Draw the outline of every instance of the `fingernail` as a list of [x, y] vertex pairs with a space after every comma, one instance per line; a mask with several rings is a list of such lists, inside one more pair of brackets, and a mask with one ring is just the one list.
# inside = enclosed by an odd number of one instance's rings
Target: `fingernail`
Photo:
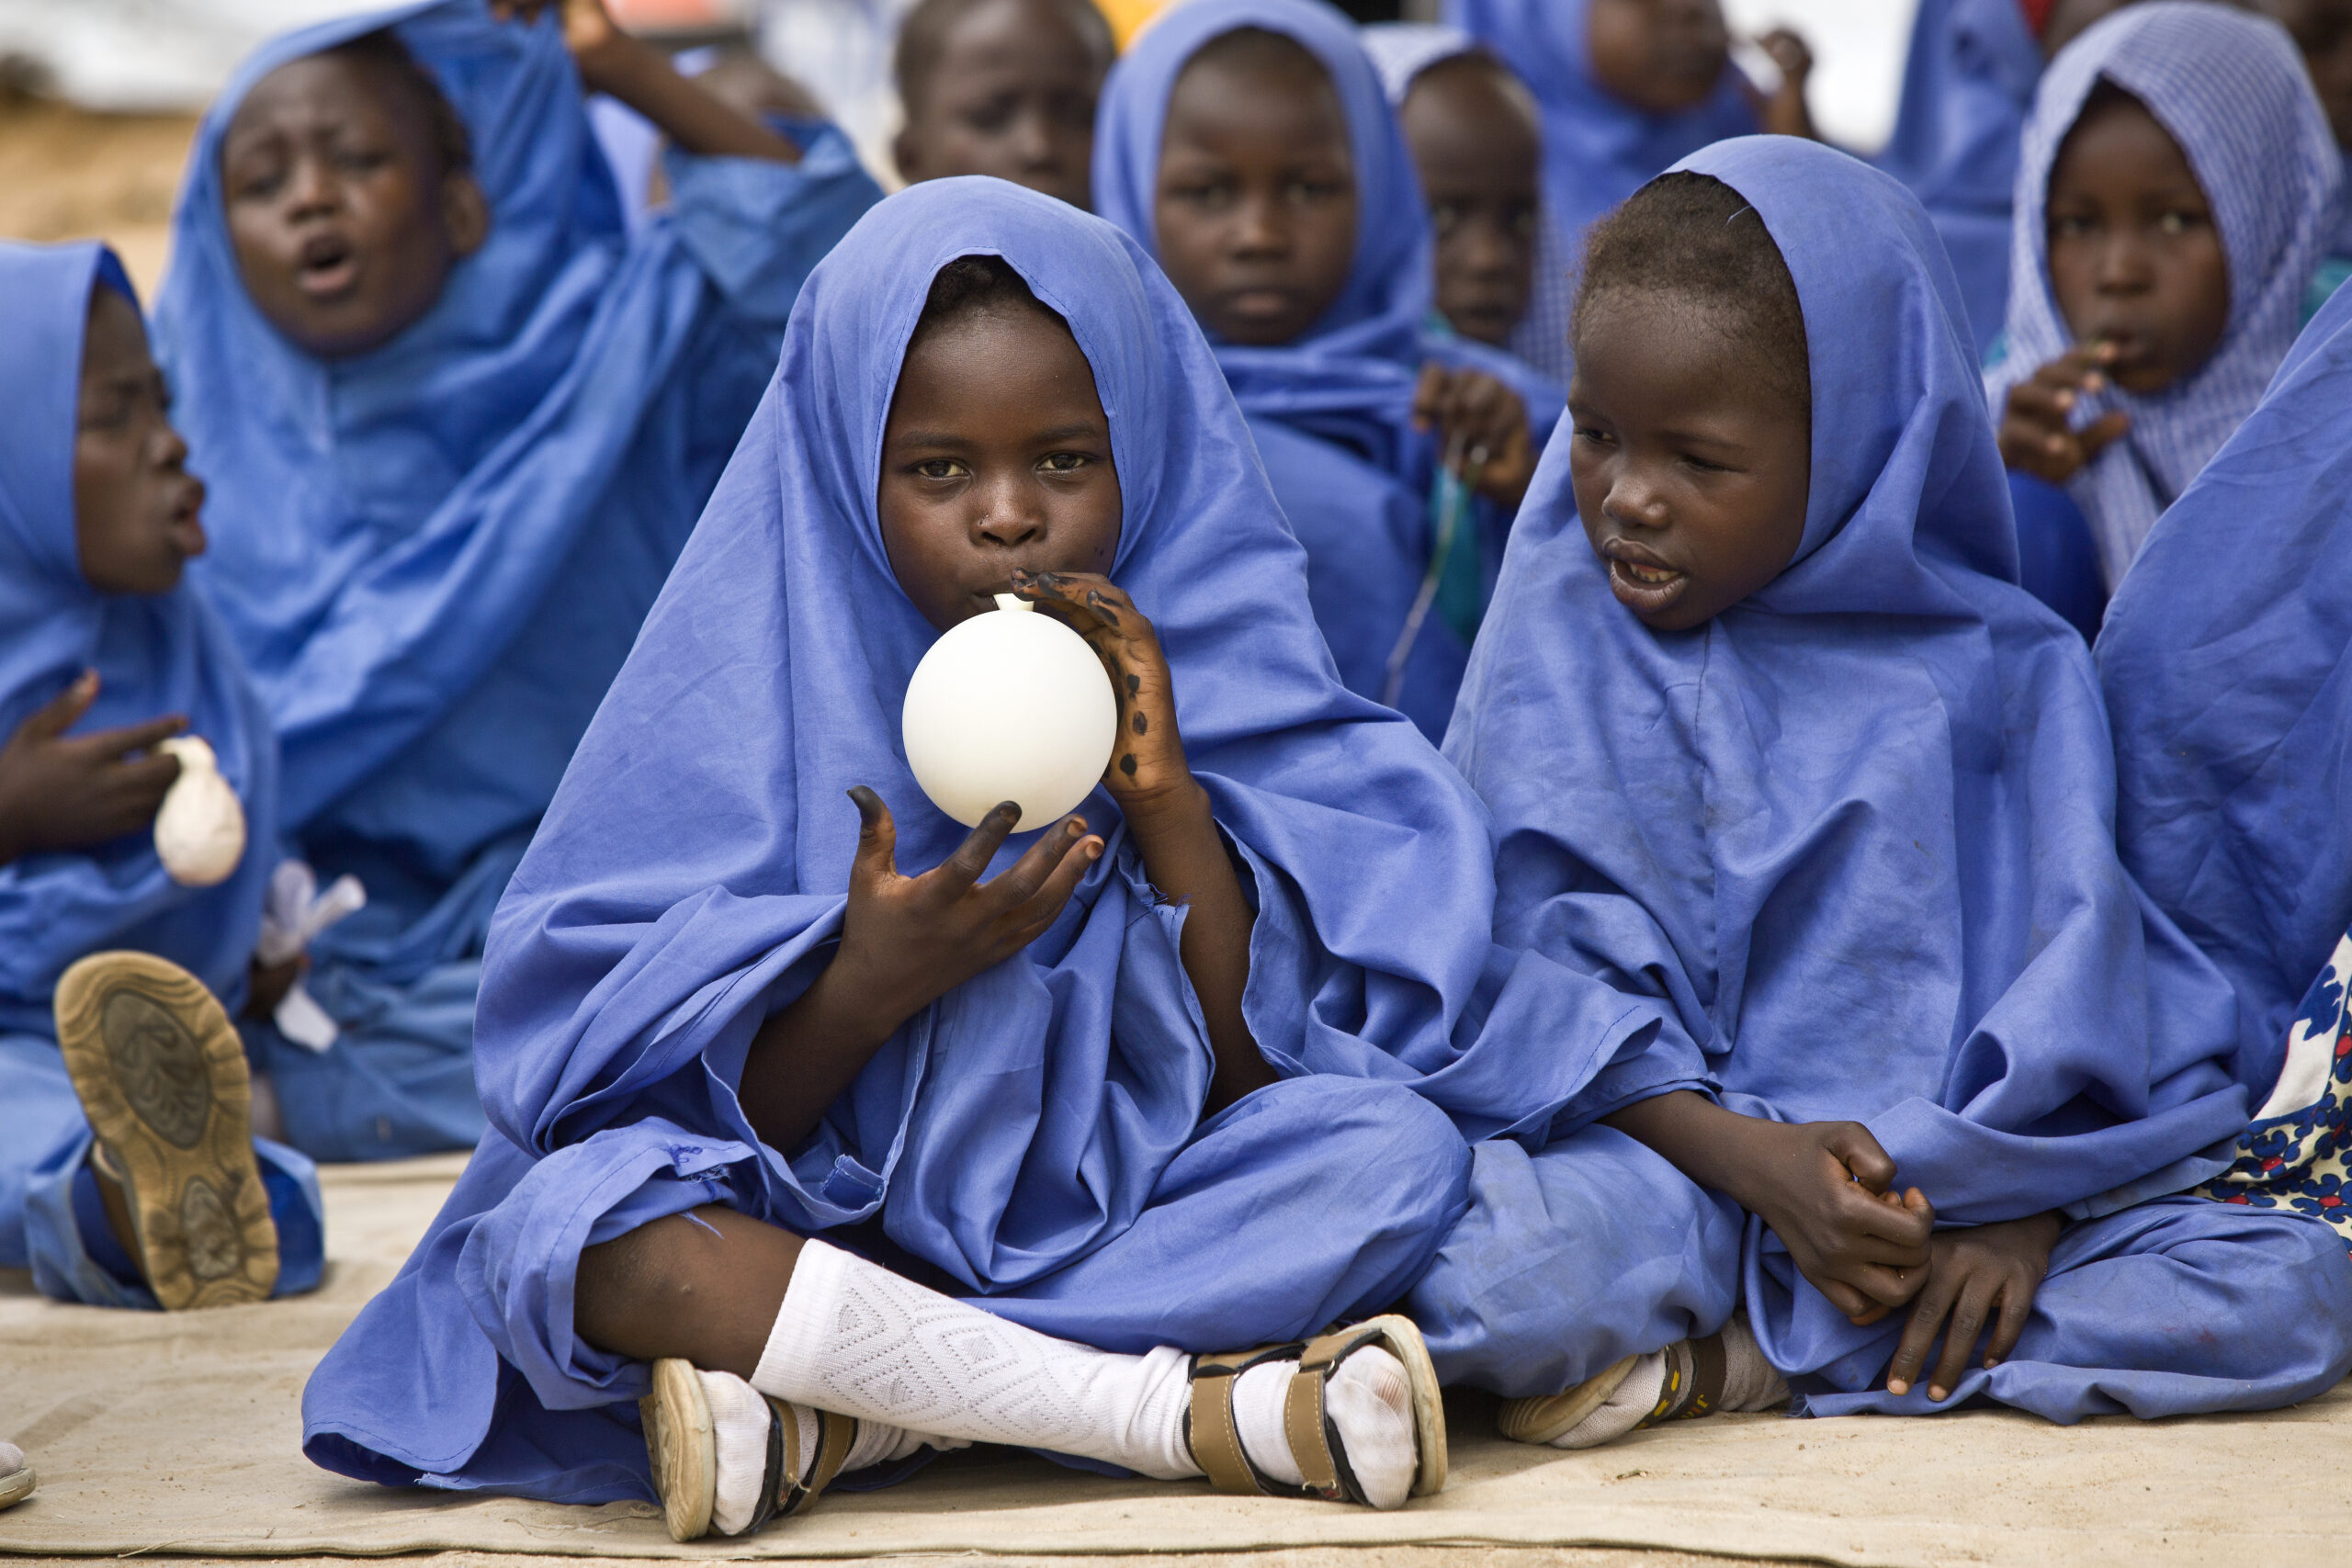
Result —
[[1911, 1386], [1907, 1381], [1898, 1378], [1889, 1378], [1887, 1388], [1890, 1393], [1899, 1396], [1907, 1394]]
[[1948, 1391], [1937, 1385], [1930, 1384], [1928, 1390], [1929, 1398], [1933, 1402], [1941, 1402], [1948, 1397]]
[[2075, 399], [2071, 391], [2061, 390], [2056, 396], [2054, 400], [2061, 409], [2071, 409]]

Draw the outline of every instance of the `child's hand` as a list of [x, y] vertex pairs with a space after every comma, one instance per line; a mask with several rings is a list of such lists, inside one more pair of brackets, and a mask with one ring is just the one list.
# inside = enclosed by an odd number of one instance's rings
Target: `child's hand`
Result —
[[2082, 397], [2105, 390], [2109, 383], [2103, 368], [2114, 360], [2116, 350], [2110, 343], [2082, 344], [2041, 367], [2032, 378], [2010, 388], [1998, 433], [1998, 447], [2005, 466], [2062, 485], [2129, 429], [2129, 415], [2114, 410], [2078, 432], [2069, 426], [2069, 417]]
[[1171, 673], [1152, 626], [1126, 594], [1102, 576], [1086, 573], [1015, 573], [1012, 576], [1012, 592], [1073, 627], [1094, 649], [1107, 669], [1119, 704], [1118, 740], [1104, 775], [1105, 788], [1130, 820], [1168, 806], [1190, 803], [1198, 787], [1189, 769], [1177, 721]]
[[1934, 1238], [1928, 1271], [1888, 1371], [1887, 1391], [1897, 1395], [1906, 1394], [1919, 1375], [1931, 1344], [1942, 1333], [1946, 1343], [1928, 1382], [1930, 1399], [1940, 1403], [1959, 1382], [1970, 1354], [1990, 1319], [1993, 1332], [1982, 1364], [1988, 1369], [1999, 1363], [2018, 1343], [2063, 1224], [2057, 1213], [2045, 1213], [2020, 1220], [1942, 1232]]
[[29, 852], [82, 849], [149, 827], [181, 768], [176, 758], [151, 749], [185, 728], [185, 718], [175, 715], [68, 739], [64, 733], [85, 713], [100, 689], [96, 671], [85, 671], [55, 699], [28, 717], [0, 749], [0, 864]]
[[1896, 1167], [1867, 1129], [1855, 1122], [1787, 1123], [1755, 1122], [1761, 1156], [1748, 1160], [1745, 1192], [1733, 1193], [1780, 1237], [1802, 1274], [1857, 1325], [1874, 1323], [1918, 1292], [1927, 1280], [1934, 1217], [1931, 1206], [1915, 1187], [1899, 1198], [1890, 1190]]
[[1762, 34], [1754, 42], [1770, 57], [1781, 75], [1778, 87], [1758, 104], [1758, 117], [1764, 132], [1819, 140], [1808, 109], [1806, 91], [1814, 59], [1809, 47], [1801, 35], [1784, 27]]
[[1477, 492], [1506, 506], [1516, 507], [1524, 496], [1537, 463], [1525, 408], [1518, 393], [1495, 377], [1472, 368], [1453, 369], [1432, 362], [1423, 367], [1415, 394], [1412, 417], [1417, 429], [1436, 430], [1442, 447], [1460, 446], [1478, 470]]
[[1045, 832], [1013, 865], [988, 883], [978, 881], [1021, 814], [1015, 803], [1003, 803], [989, 813], [944, 863], [915, 877], [901, 876], [895, 865], [895, 824], [885, 803], [862, 784], [849, 792], [861, 815], [859, 846], [853, 864], [842, 942], [830, 969], [871, 1011], [874, 1040], [885, 1038], [914, 1013], [957, 985], [1018, 953], [1051, 927], [1085, 872], [1102, 854], [1104, 840], [1087, 834], [1083, 820], [1074, 816]]
[[490, 0], [491, 12], [496, 20], [533, 24], [552, 6], [559, 16], [567, 50], [572, 56], [584, 84], [593, 91], [604, 91], [603, 70], [628, 39], [600, 0]]

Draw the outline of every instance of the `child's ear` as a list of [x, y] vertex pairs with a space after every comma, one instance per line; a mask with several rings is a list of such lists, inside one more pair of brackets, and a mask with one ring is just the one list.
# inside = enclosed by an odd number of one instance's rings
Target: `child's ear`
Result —
[[491, 220], [487, 199], [470, 173], [458, 172], [444, 176], [441, 192], [442, 219], [453, 257], [468, 257], [481, 246], [488, 235]]
[[910, 123], [899, 129], [892, 141], [891, 155], [901, 178], [908, 184], [920, 183], [925, 176], [921, 170], [921, 141]]

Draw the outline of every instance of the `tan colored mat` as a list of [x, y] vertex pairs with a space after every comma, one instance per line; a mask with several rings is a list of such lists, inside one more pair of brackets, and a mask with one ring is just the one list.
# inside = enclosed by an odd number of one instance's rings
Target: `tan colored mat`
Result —
[[0, 1516], [0, 1552], [373, 1555], [432, 1550], [611, 1557], [698, 1556], [857, 1557], [911, 1552], [1068, 1556], [1363, 1545], [1630, 1546], [1857, 1564], [2189, 1564], [2228, 1560], [2333, 1561], [2352, 1531], [2352, 1393], [2278, 1415], [2143, 1425], [2114, 1419], [2066, 1429], [2001, 1413], [1973, 1413], [1928, 1420], [1711, 1418], [1574, 1456], [1507, 1444], [1492, 1437], [1492, 1404], [1466, 1400], [1455, 1406], [1453, 1483], [1444, 1494], [1390, 1515], [1304, 1503], [1214, 1497], [1199, 1483], [1114, 1483], [999, 1451], [957, 1457], [893, 1491], [836, 1499], [747, 1543], [673, 1548], [647, 1506], [582, 1508], [373, 1489], [313, 1470], [299, 1455], [299, 1395], [305, 1373], [425, 1227], [458, 1167], [449, 1159], [328, 1171], [330, 1267], [320, 1292], [290, 1302], [169, 1316], [62, 1306], [32, 1295], [23, 1275], [0, 1275], [0, 1438], [21, 1444], [43, 1477], [35, 1498]]

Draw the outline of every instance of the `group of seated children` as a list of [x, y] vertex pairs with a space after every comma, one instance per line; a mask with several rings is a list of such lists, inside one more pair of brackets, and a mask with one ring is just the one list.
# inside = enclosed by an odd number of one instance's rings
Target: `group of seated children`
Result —
[[[1393, 1508], [1445, 1484], [1444, 1385], [1493, 1391], [1508, 1438], [1576, 1450], [1716, 1411], [1923, 1414], [1987, 1401], [2058, 1420], [2277, 1408], [2352, 1370], [2352, 1259], [2341, 1162], [2352, 1076], [2352, 852], [2342, 842], [2352, 585], [2327, 550], [2343, 502], [2352, 304], [2289, 345], [2340, 185], [2326, 121], [2283, 28], [2218, 6], [2154, 0], [2088, 27], [2045, 75], [2023, 144], [2006, 358], [1990, 374], [1935, 220], [1902, 180], [1801, 133], [1804, 55], [1779, 39], [1790, 98], [1736, 92], [1712, 6], [1463, 0], [1464, 29], [1365, 44], [1319, 0], [1195, 0], [1163, 14], [1102, 77], [1106, 35], [1059, 0], [925, 0], [900, 49], [910, 188], [881, 200], [833, 130], [739, 112], [614, 28], [596, 0], [443, 3], [294, 34], [243, 71], [199, 134], [151, 354], [127, 281], [98, 247], [0, 250], [9, 425], [0, 443], [0, 1255], [65, 1300], [165, 1308], [254, 1301], [319, 1277], [318, 1158], [479, 1144], [430, 1234], [317, 1368], [303, 1400], [306, 1453], [357, 1479], [581, 1503], [656, 1500], [678, 1539], [751, 1534], [832, 1488], [884, 1485], [969, 1442], [1023, 1445], [1076, 1467]], [[1118, 730], [1100, 786], [1056, 823], [1005, 801], [968, 832], [930, 805], [904, 760], [899, 705], [934, 637], [1009, 596], [1079, 632], [1105, 669]], [[2006, 467], [2068, 480], [2117, 595], [2094, 652], [2035, 595]], [[666, 137], [668, 206], [632, 231], [583, 110], [583, 88], [620, 100]], [[208, 765], [243, 805], [243, 852], [202, 879], [158, 855], [158, 806]], [[1547, 223], [1578, 245], [1562, 391], [1503, 346], [1539, 307]], [[1576, 209], [1562, 160], [1624, 185]], [[1498, 128], [1506, 167], [1482, 175], [1461, 150]]]

